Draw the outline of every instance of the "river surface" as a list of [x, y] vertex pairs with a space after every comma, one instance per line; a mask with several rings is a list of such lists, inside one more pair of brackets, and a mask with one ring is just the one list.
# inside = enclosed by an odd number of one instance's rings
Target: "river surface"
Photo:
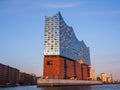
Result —
[[120, 84], [107, 84], [105, 85], [99, 85], [85, 86], [71, 86], [57, 87], [37, 87], [36, 85], [32, 86], [22, 86], [12, 87], [8, 87], [0, 88], [0, 90], [120, 90]]

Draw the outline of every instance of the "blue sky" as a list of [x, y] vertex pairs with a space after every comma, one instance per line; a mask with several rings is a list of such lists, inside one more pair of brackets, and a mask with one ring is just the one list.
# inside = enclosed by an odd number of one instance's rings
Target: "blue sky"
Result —
[[44, 24], [45, 16], [51, 16], [55, 14], [59, 11], [60, 11], [66, 23], [70, 26], [72, 26], [76, 35], [79, 40], [84, 40], [87, 46], [91, 47], [90, 48], [91, 59], [92, 65], [96, 72], [96, 75], [102, 72], [107, 72], [107, 73], [109, 77], [111, 73], [116, 77], [120, 78], [120, 71], [119, 73], [120, 67], [120, 33], [120, 0], [71, 0], [67, 1], [63, 0], [0, 0], [0, 63], [1, 63], [15, 67], [21, 70], [30, 73], [34, 73], [38, 75], [42, 75], [43, 60], [43, 56]]

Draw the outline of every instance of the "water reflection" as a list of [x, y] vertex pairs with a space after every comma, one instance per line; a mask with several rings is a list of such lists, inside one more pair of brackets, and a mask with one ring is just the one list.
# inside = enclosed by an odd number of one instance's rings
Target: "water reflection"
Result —
[[67, 86], [65, 87], [44, 87], [40, 89], [42, 90], [92, 90], [91, 87], [92, 86]]
[[106, 85], [102, 84], [104, 85], [99, 85], [85, 86], [71, 86], [57, 87], [37, 87], [36, 85], [34, 86], [25, 86], [11, 87], [5, 87], [1, 88], [0, 86], [0, 90], [120, 90], [120, 84], [106, 84], [108, 85], [104, 84]]

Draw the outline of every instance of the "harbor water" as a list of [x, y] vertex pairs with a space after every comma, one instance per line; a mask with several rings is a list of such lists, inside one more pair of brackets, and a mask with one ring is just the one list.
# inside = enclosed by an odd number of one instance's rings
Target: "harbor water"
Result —
[[36, 85], [32, 86], [23, 86], [9, 87], [4, 87], [0, 88], [0, 90], [120, 90], [120, 84], [105, 84], [103, 85], [98, 85], [84, 86], [71, 86], [57, 87], [37, 87]]

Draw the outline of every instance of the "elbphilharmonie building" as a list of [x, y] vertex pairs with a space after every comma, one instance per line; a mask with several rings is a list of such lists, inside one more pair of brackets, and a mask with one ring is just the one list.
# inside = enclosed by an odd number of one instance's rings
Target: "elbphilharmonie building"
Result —
[[45, 17], [45, 24], [44, 41], [44, 73], [44, 77], [51, 78], [64, 79], [77, 78], [75, 79], [85, 80], [89, 79], [89, 67], [91, 63], [90, 62], [90, 58], [89, 47], [86, 46], [83, 40], [81, 41], [78, 40], [75, 35], [72, 27], [67, 25], [63, 19], [60, 12], [59, 11], [56, 15], [49, 17]]

